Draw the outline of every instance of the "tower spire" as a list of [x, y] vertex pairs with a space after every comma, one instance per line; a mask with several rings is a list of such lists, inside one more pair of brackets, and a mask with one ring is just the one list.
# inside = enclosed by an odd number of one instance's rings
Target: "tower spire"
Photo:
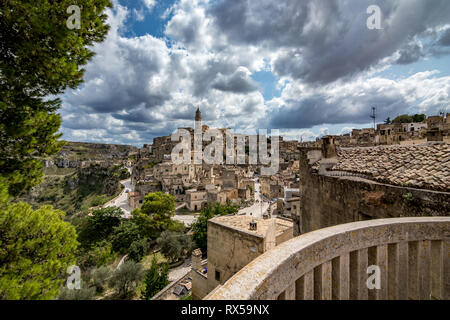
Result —
[[199, 108], [199, 106], [196, 111], [195, 117], [195, 121], [202, 121], [201, 112]]

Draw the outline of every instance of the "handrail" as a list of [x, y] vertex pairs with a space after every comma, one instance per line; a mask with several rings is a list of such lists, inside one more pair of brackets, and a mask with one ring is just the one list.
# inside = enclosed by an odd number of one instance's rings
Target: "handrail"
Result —
[[[435, 267], [442, 271], [444, 267], [448, 268], [448, 245], [450, 238], [450, 217], [407, 217], [364, 221], [344, 224], [318, 230], [299, 236], [284, 243], [258, 257], [237, 273], [225, 283], [211, 292], [205, 299], [216, 300], [252, 300], [277, 299], [290, 289], [295, 291], [299, 284], [306, 274], [311, 274], [315, 268], [325, 265], [331, 269], [331, 261], [342, 256], [349, 258], [351, 252], [365, 251], [365, 265], [367, 266], [368, 248], [375, 248], [379, 254], [384, 252], [384, 258], [377, 258], [387, 266], [388, 244], [401, 244], [400, 248], [395, 247], [397, 256], [402, 248], [412, 242], [438, 241], [443, 244], [439, 252], [443, 264]], [[441, 281], [445, 282], [448, 272], [448, 270], [440, 273]], [[328, 292], [323, 293], [323, 298], [331, 297], [331, 287]], [[367, 292], [359, 293], [358, 297], [363, 298], [367, 297]], [[384, 289], [382, 297], [387, 298], [387, 289]], [[347, 298], [353, 295], [347, 287]], [[445, 285], [441, 283], [440, 290], [445, 291]], [[366, 270], [358, 269], [362, 273], [367, 277]], [[383, 276], [387, 287], [388, 276]], [[408, 256], [401, 261], [408, 263]], [[397, 270], [399, 277], [403, 275]], [[298, 299], [298, 293], [293, 293]], [[444, 296], [449, 293], [440, 293]], [[410, 249], [412, 255], [414, 250]], [[428, 250], [424, 253], [430, 254]]]

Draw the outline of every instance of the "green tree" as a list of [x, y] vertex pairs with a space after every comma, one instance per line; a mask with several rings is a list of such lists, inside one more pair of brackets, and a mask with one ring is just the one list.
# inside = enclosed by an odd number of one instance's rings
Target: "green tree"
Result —
[[121, 253], [125, 253], [130, 247], [132, 243], [141, 239], [140, 230], [138, 225], [132, 221], [128, 220], [122, 222], [119, 226], [115, 227], [112, 236], [112, 244], [114, 250]]
[[389, 116], [384, 122], [384, 124], [391, 124], [392, 121], [391, 120]]
[[92, 283], [95, 288], [97, 293], [99, 293], [103, 292], [106, 288], [107, 280], [111, 275], [111, 271], [108, 267], [104, 266], [102, 266], [102, 267], [94, 269], [91, 274], [92, 282]]
[[122, 220], [121, 216], [123, 213], [121, 209], [117, 207], [108, 207], [105, 208], [94, 210], [90, 216], [87, 216], [85, 221], [82, 225], [79, 232], [79, 239], [83, 246], [88, 247], [94, 243], [103, 240], [107, 239], [113, 232], [115, 227], [119, 226]]
[[[61, 135], [57, 133], [60, 126], [61, 120], [57, 112], [61, 104], [60, 99], [47, 98], [63, 93], [67, 87], [75, 88], [81, 83], [84, 72], [82, 68], [93, 55], [92, 46], [97, 42], [103, 41], [107, 33], [109, 26], [105, 24], [107, 17], [103, 10], [111, 5], [109, 0], [66, 0], [57, 1], [5, 0], [0, 2], [0, 175], [0, 180], [8, 185], [8, 192], [12, 195], [17, 195], [42, 181], [42, 162], [37, 158], [55, 154], [62, 145], [57, 141]], [[66, 9], [75, 4], [81, 8], [81, 29], [69, 29], [66, 24], [69, 16]]]
[[207, 221], [215, 216], [220, 216], [238, 213], [239, 207], [228, 203], [226, 205], [222, 205], [219, 203], [208, 204], [208, 206], [202, 210], [196, 222], [192, 225], [193, 237], [196, 246], [200, 248], [204, 253], [207, 248]]
[[392, 123], [408, 123], [413, 122], [413, 118], [410, 116], [406, 114], [398, 116], [393, 120], [392, 119]]
[[426, 119], [426, 115], [424, 114], [416, 114], [412, 116], [413, 120], [413, 122], [424, 122]]
[[87, 269], [91, 267], [97, 267], [104, 266], [112, 262], [116, 258], [116, 254], [113, 252], [111, 243], [105, 240], [100, 242], [95, 243], [92, 247], [86, 248], [81, 248], [78, 255], [77, 260], [78, 265], [84, 269]]
[[166, 194], [159, 192], [155, 193], [150, 193], [145, 197], [144, 202], [141, 208], [132, 212], [133, 220], [139, 227], [142, 235], [150, 239], [156, 239], [160, 234], [162, 232], [166, 230], [180, 230], [180, 223], [171, 219], [175, 212], [176, 198], [170, 194]]
[[136, 262], [138, 262], [144, 257], [147, 252], [147, 243], [146, 239], [142, 239], [140, 240], [134, 241], [131, 245], [129, 249], [129, 258]]
[[115, 270], [112, 276], [109, 281], [111, 287], [115, 288], [119, 297], [126, 298], [130, 296], [135, 290], [140, 281], [142, 281], [143, 275], [142, 265], [133, 261], [127, 261], [123, 263], [119, 269]]
[[49, 206], [44, 206], [37, 210], [33, 210], [30, 205], [23, 203], [10, 203], [8, 198], [7, 187], [0, 183], [0, 299], [51, 299], [58, 295], [61, 286], [66, 276], [67, 267], [75, 264], [75, 253], [78, 245], [75, 228], [69, 223], [64, 221], [64, 213]]
[[181, 259], [186, 257], [191, 251], [193, 247], [192, 237], [186, 234], [169, 231], [163, 231], [157, 241], [157, 242], [161, 249], [161, 251], [171, 262], [175, 262]]
[[62, 287], [60, 291], [60, 293], [58, 297], [58, 300], [93, 300], [95, 297], [96, 291], [95, 287], [88, 287], [82, 280], [81, 282], [81, 288], [79, 289], [70, 289], [66, 287]]
[[143, 299], [148, 300], [152, 298], [156, 294], [169, 284], [168, 277], [168, 269], [169, 267], [167, 263], [165, 263], [160, 266], [157, 261], [156, 256], [153, 256], [152, 261], [151, 267], [146, 273], [144, 281], [145, 285], [145, 289], [143, 293]]

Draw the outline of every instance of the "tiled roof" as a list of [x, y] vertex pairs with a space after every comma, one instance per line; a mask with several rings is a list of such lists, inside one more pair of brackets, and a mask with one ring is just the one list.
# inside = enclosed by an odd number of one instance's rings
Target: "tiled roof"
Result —
[[370, 177], [377, 181], [397, 185], [450, 192], [450, 145], [445, 143], [429, 143], [427, 144], [404, 146], [397, 145], [393, 146], [381, 146], [365, 148], [342, 148], [337, 150], [338, 156], [338, 164], [334, 166], [331, 170], [336, 171], [345, 171], [365, 175]]

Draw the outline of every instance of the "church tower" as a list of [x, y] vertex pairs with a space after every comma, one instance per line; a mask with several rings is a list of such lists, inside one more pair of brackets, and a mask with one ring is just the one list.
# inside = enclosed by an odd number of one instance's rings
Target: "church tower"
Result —
[[202, 121], [201, 112], [199, 108], [198, 107], [195, 115], [195, 121], [200, 121], [200, 122]]
[[194, 160], [194, 164], [199, 165], [203, 164], [202, 163], [203, 158], [203, 154], [202, 131], [202, 123], [201, 112], [199, 108], [197, 108], [195, 116], [194, 131], [194, 154], [193, 156]]

